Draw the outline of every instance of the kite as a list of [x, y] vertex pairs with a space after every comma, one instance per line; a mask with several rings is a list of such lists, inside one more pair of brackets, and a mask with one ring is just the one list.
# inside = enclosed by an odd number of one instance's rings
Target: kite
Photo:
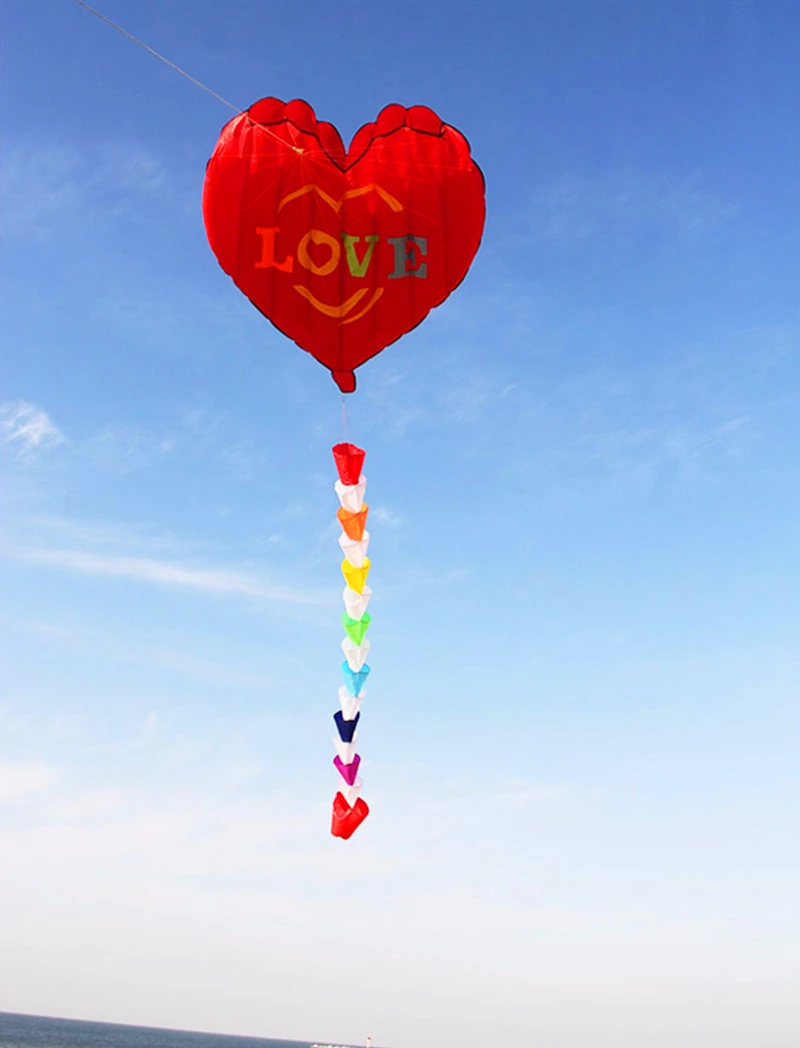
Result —
[[[485, 220], [485, 184], [465, 137], [425, 106], [389, 105], [358, 131], [347, 149], [334, 125], [318, 120], [308, 102], [264, 98], [230, 120], [222, 130], [207, 167], [203, 192], [203, 212], [208, 241], [220, 265], [262, 315], [329, 370], [343, 395], [356, 391], [355, 370], [415, 327], [462, 282], [479, 247]], [[334, 714], [338, 788], [333, 802], [331, 833], [347, 840], [370, 812], [360, 793], [357, 729], [368, 674], [370, 570], [363, 450], [348, 442], [334, 446], [344, 586], [343, 686], [339, 690], [340, 709]]]

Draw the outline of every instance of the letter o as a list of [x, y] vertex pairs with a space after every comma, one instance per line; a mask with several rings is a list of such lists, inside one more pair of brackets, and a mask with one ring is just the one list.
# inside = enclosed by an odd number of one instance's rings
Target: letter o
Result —
[[[340, 261], [341, 247], [340, 242], [319, 229], [312, 229], [303, 236], [297, 247], [297, 261], [315, 275], [324, 276], [328, 275], [334, 271]], [[321, 266], [316, 264], [308, 253], [308, 244], [310, 240], [315, 244], [327, 244], [331, 250], [331, 255], [328, 261]]]

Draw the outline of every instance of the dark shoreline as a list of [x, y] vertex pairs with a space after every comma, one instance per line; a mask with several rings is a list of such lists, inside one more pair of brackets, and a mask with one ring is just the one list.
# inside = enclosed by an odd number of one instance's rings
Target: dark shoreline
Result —
[[108, 1022], [6, 1012], [0, 1012], [0, 1048], [246, 1048], [311, 1048], [315, 1045], [343, 1048], [357, 1048], [337, 1042], [323, 1039], [293, 1040], [266, 1038], [249, 1035], [226, 1034]]

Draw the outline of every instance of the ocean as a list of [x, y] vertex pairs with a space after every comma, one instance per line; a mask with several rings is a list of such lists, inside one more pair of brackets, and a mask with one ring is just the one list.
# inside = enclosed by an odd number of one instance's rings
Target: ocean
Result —
[[[210, 1034], [103, 1023], [13, 1014], [0, 1012], [0, 1048], [310, 1048], [311, 1041], [293, 1041]], [[329, 1044], [321, 1040], [320, 1045]]]

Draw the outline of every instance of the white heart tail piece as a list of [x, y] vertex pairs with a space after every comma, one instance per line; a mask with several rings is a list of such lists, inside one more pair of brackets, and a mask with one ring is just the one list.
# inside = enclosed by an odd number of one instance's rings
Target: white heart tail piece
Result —
[[350, 564], [357, 568], [363, 567], [367, 554], [370, 538], [369, 532], [365, 530], [363, 533], [363, 538], [359, 541], [355, 540], [344, 534], [341, 535], [338, 541], [343, 554]]
[[345, 485], [338, 479], [334, 486], [335, 492], [339, 499], [341, 506], [346, 510], [350, 512], [356, 513], [360, 511], [362, 507], [367, 481], [366, 477], [362, 474], [357, 485]]
[[357, 645], [348, 637], [341, 642], [341, 647], [349, 666], [352, 671], [356, 673], [360, 671], [366, 661], [370, 650], [371, 644], [368, 639], [364, 639], [360, 645]]
[[362, 780], [358, 777], [354, 785], [350, 786], [343, 782], [338, 783], [338, 789], [342, 794], [350, 807], [352, 808], [361, 791], [362, 785]]
[[343, 764], [351, 764], [355, 754], [355, 749], [358, 735], [357, 731], [354, 735], [352, 742], [348, 743], [343, 742], [338, 736], [333, 736], [333, 741], [339, 757]]
[[358, 697], [351, 696], [346, 686], [340, 686], [338, 693], [339, 699], [344, 719], [352, 722], [359, 711], [361, 703], [365, 696], [365, 689], [362, 690]]
[[372, 594], [372, 589], [366, 584], [362, 593], [359, 593], [347, 586], [343, 589], [343, 597], [347, 613], [349, 617], [355, 620], [360, 620], [366, 611], [368, 605]]

